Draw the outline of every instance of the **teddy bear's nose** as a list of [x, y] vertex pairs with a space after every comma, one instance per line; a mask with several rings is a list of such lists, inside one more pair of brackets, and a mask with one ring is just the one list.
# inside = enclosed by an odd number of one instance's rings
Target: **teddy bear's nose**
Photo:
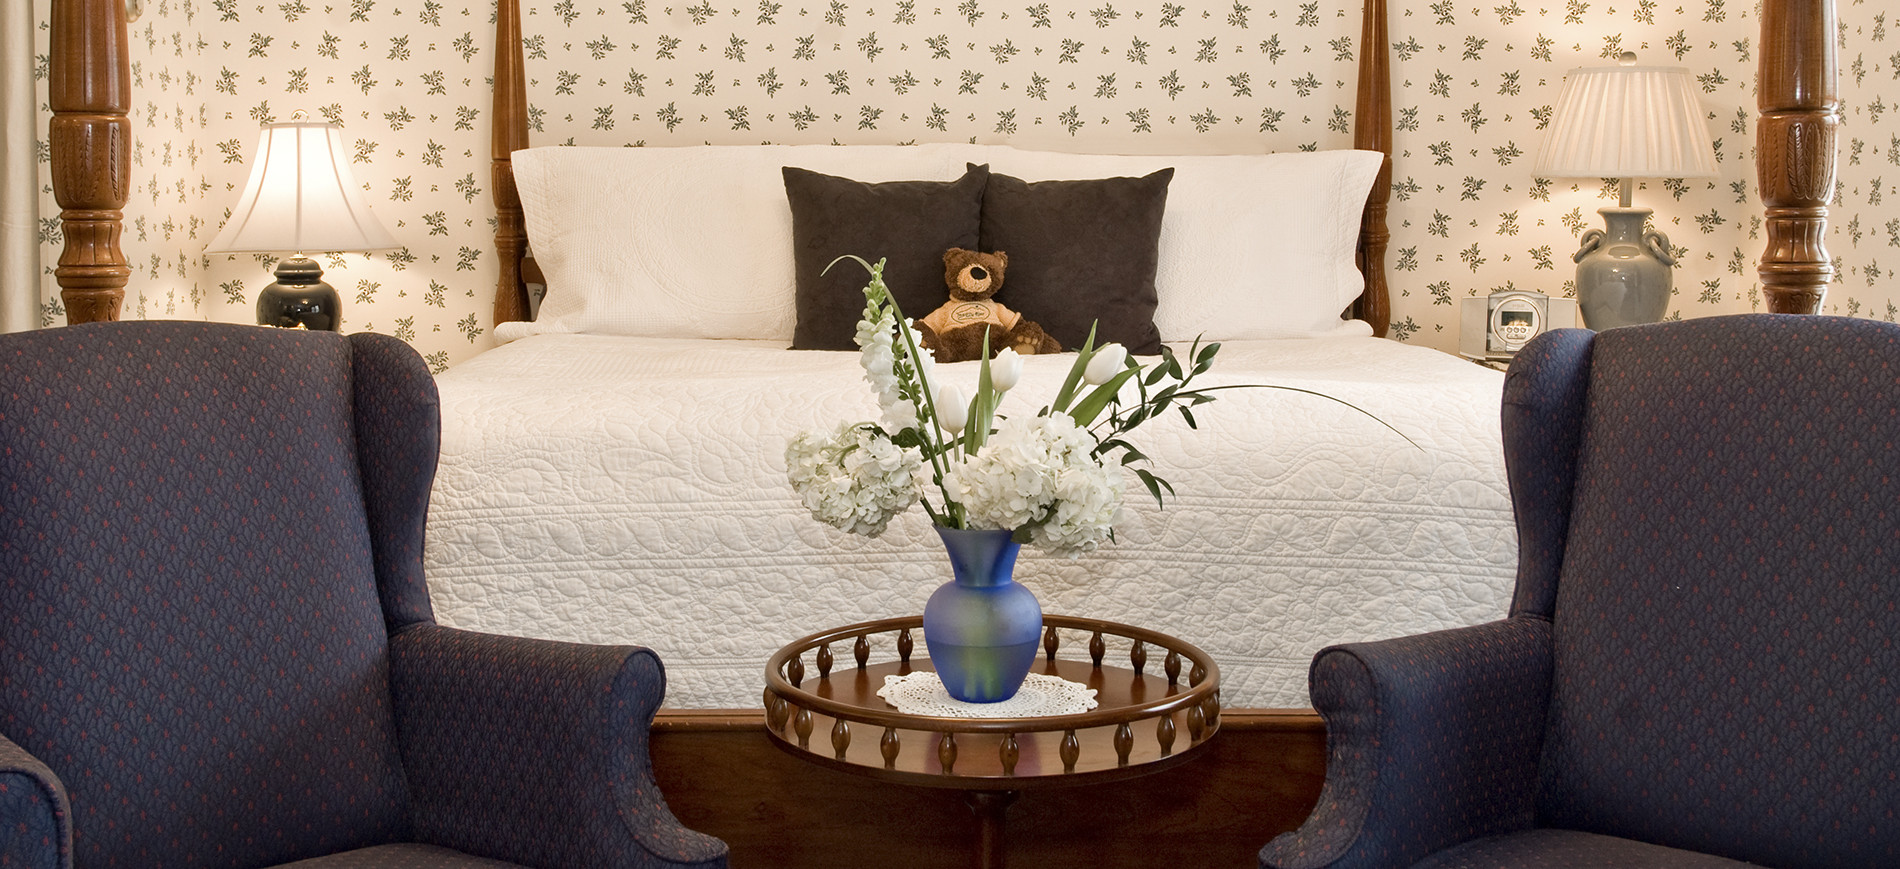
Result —
[[970, 277], [976, 281], [982, 281], [988, 279], [988, 273], [982, 266], [971, 266], [969, 273]]

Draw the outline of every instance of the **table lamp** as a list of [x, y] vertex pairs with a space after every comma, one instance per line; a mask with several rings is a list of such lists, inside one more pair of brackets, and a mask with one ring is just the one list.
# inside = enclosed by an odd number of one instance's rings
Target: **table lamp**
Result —
[[1586, 327], [1596, 330], [1660, 321], [1670, 301], [1674, 259], [1666, 235], [1646, 225], [1652, 209], [1632, 207], [1632, 179], [1710, 177], [1717, 174], [1711, 142], [1694, 81], [1687, 69], [1637, 66], [1635, 54], [1625, 52], [1615, 67], [1573, 69], [1567, 74], [1533, 170], [1540, 177], [1589, 177], [1621, 179], [1620, 207], [1599, 209], [1607, 228], [1586, 230], [1574, 259], [1577, 264], [1576, 296]]
[[291, 122], [264, 125], [250, 175], [236, 208], [206, 253], [292, 253], [275, 268], [275, 282], [263, 288], [257, 300], [257, 321], [260, 325], [340, 331], [340, 297], [334, 288], [322, 280], [322, 269], [304, 253], [317, 252], [390, 250], [401, 247], [370, 212], [366, 198], [352, 175], [337, 124], [303, 120], [305, 113], [297, 112]]

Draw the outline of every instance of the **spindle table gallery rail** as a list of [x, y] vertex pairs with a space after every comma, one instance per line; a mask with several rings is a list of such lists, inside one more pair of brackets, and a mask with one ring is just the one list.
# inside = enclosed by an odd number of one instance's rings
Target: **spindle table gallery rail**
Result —
[[[864, 622], [813, 634], [781, 648], [768, 662], [764, 699], [768, 732], [776, 746], [804, 760], [890, 782], [961, 790], [978, 819], [977, 866], [1002, 867], [1004, 812], [1020, 791], [1126, 779], [1163, 770], [1181, 762], [1219, 730], [1219, 668], [1203, 650], [1171, 636], [1128, 625], [1082, 617], [1044, 615], [1044, 656], [1033, 672], [1060, 677], [1096, 689], [1097, 708], [1084, 713], [1038, 717], [961, 719], [900, 712], [877, 694], [888, 676], [933, 669], [918, 647], [922, 616]], [[1072, 638], [1087, 651], [1088, 661], [1064, 659], [1065, 638]], [[1111, 644], [1127, 662], [1127, 667], [1105, 665]], [[832, 647], [849, 647], [851, 662], [840, 662]], [[870, 661], [874, 647], [895, 660]]]

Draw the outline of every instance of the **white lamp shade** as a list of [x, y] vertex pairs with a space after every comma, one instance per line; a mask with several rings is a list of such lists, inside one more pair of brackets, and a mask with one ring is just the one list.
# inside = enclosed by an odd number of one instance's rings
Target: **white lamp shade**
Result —
[[325, 122], [292, 122], [265, 125], [253, 159], [252, 171], [238, 203], [229, 220], [208, 247], [207, 253], [301, 253], [386, 250], [401, 246], [371, 213], [366, 199], [352, 175], [338, 126]]
[[1712, 145], [1693, 77], [1685, 68], [1626, 66], [1574, 69], [1565, 78], [1544, 142], [1534, 162], [1533, 173], [1541, 177], [1655, 178], [1711, 177], [1717, 175]]

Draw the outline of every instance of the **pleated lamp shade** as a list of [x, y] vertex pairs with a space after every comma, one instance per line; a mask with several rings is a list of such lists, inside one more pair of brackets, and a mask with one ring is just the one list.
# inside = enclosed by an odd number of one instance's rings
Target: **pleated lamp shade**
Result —
[[401, 246], [372, 214], [360, 187], [353, 176], [338, 126], [327, 122], [296, 121], [265, 125], [254, 156], [251, 174], [232, 216], [207, 248], [207, 253], [301, 253], [389, 250]]
[[1634, 54], [1625, 54], [1621, 66], [1573, 69], [1565, 78], [1545, 139], [1534, 162], [1533, 173], [1538, 177], [1659, 178], [1713, 177], [1717, 174], [1712, 145], [1694, 80], [1686, 68], [1634, 66]]

